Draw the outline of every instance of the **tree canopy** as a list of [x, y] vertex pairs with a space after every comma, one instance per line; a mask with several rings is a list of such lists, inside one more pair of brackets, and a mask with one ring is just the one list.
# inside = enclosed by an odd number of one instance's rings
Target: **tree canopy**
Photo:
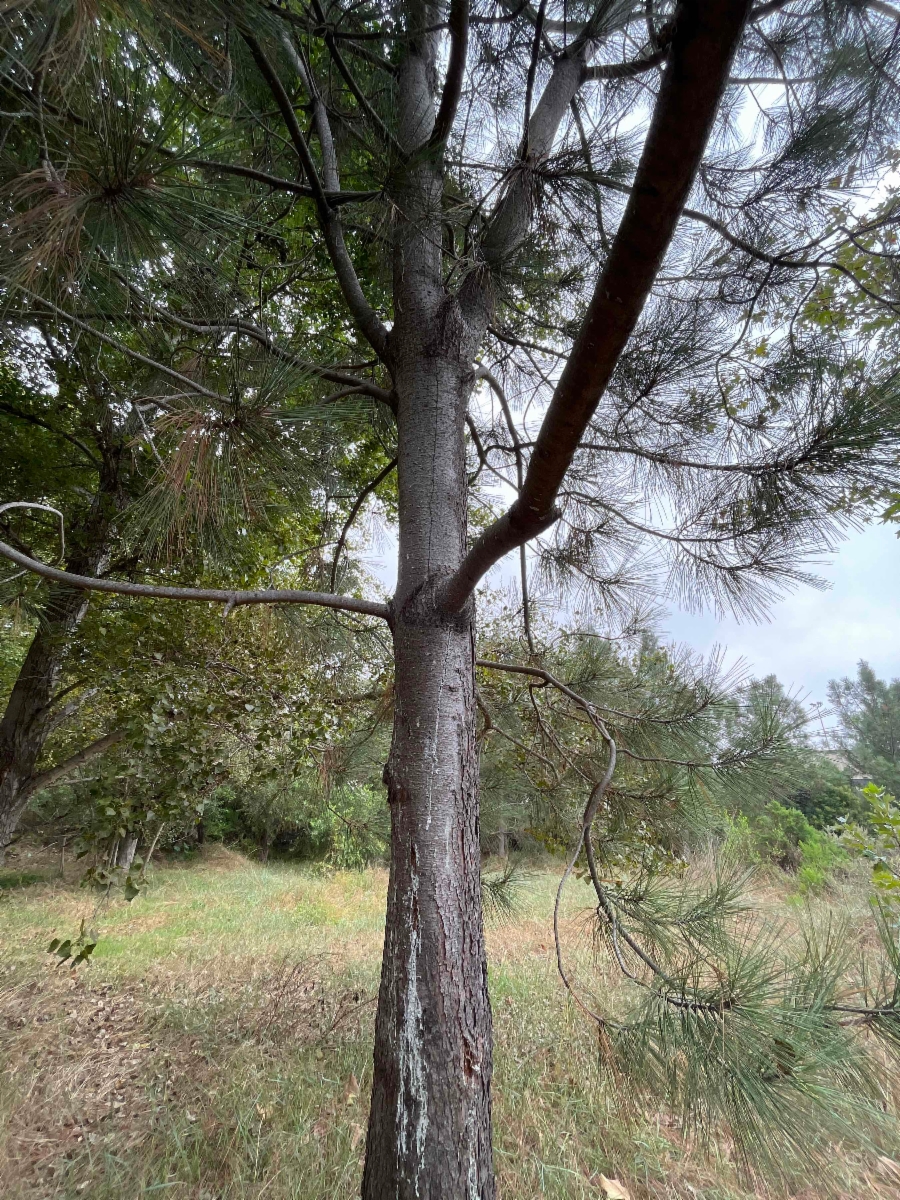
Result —
[[841, 744], [857, 771], [871, 775], [879, 785], [893, 792], [900, 791], [900, 680], [879, 680], [869, 663], [860, 661], [855, 679], [845, 678], [829, 683], [829, 697], [838, 715]]

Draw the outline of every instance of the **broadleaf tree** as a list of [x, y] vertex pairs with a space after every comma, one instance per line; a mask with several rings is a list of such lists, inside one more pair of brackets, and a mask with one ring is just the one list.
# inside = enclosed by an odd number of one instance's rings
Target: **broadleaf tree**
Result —
[[[207, 503], [221, 487], [241, 488], [238, 453], [269, 457], [276, 471], [321, 421], [390, 430], [391, 452], [360, 488], [360, 505], [397, 473], [398, 580], [390, 601], [334, 592], [343, 572], [336, 555], [329, 590], [196, 588], [75, 577], [4, 543], [7, 559], [60, 585], [195, 602], [313, 604], [387, 624], [394, 649], [394, 730], [385, 775], [392, 822], [390, 880], [363, 1196], [493, 1197], [490, 1122], [492, 1041], [481, 908], [475, 670], [476, 590], [495, 564], [518, 554], [525, 656], [539, 657], [530, 621], [534, 603], [568, 594], [610, 624], [647, 592], [757, 615], [780, 589], [810, 578], [802, 561], [832, 546], [859, 500], [890, 488], [898, 445], [898, 393], [890, 369], [869, 363], [853, 320], [821, 337], [803, 306], [823, 280], [839, 276], [891, 314], [895, 296], [873, 290], [860, 256], [892, 254], [896, 208], [871, 199], [894, 161], [900, 12], [881, 0], [599, 0], [572, 4], [401, 0], [396, 5], [208, 0], [82, 7], [57, 0], [11, 6], [3, 16], [4, 318], [24, 332], [40, 320], [134, 361], [148, 436], [175, 439], [175, 494]], [[692, 995], [646, 994], [657, 1042], [629, 1037], [652, 1066], [702, 1046], [732, 1018], [746, 1034], [727, 1063], [706, 1055], [684, 1096], [706, 1082], [705, 1111], [748, 1112], [807, 1077], [768, 1052], [753, 1023], [770, 953], [733, 956], [728, 991], [694, 980]], [[559, 680], [607, 755], [579, 834], [612, 941], [620, 928], [596, 870], [590, 829], [615, 769], [616, 742], [596, 707]], [[819, 1043], [843, 1054], [844, 1036], [833, 1023], [822, 1037], [796, 1034], [793, 1054], [811, 1056]], [[782, 995], [781, 1021], [819, 993], [807, 973]], [[671, 987], [675, 966], [662, 960], [653, 973]], [[756, 1125], [738, 1144], [760, 1146]], [[891, 1018], [886, 1004], [859, 1019]]]
[[900, 790], [900, 682], [896, 677], [888, 682], [879, 678], [868, 662], [860, 661], [857, 666], [856, 679], [846, 678], [829, 681], [828, 694], [837, 717], [837, 744], [855, 771], [870, 775], [879, 786], [892, 790]]
[[[100, 388], [84, 389], [80, 404], [72, 399], [75, 362], [70, 361], [58, 372], [56, 396], [25, 385], [8, 370], [3, 373], [0, 426], [4, 439], [5, 488], [15, 489], [16, 501], [5, 495], [2, 516], [6, 537], [22, 547], [60, 557], [70, 569], [88, 576], [105, 569], [114, 548], [114, 524], [135, 494], [135, 482], [141, 478], [141, 454], [129, 453], [127, 424], [114, 420]], [[50, 588], [45, 596], [36, 596], [30, 578], [19, 576], [4, 586], [4, 600], [18, 605], [26, 621], [31, 617], [32, 636], [11, 685], [0, 723], [0, 861], [30, 800], [43, 787], [98, 756], [121, 740], [122, 730], [114, 724], [47, 768], [41, 760], [49, 738], [75, 716], [90, 691], [78, 678], [62, 681], [66, 656], [88, 609], [89, 593], [62, 587]], [[56, 504], [70, 513], [68, 528], [60, 538]]]
[[[142, 385], [131, 356], [42, 324], [24, 334], [15, 324], [3, 331], [2, 348], [15, 359], [19, 377], [8, 367], [0, 377], [0, 436], [3, 440], [6, 496], [0, 514], [6, 539], [20, 549], [65, 563], [70, 572], [147, 579], [177, 560], [179, 579], [194, 582], [209, 573], [246, 583], [278, 572], [309, 580], [328, 574], [334, 545], [358, 490], [358, 478], [381, 465], [385, 457], [377, 428], [347, 446], [339, 428], [323, 428], [305, 442], [303, 455], [269, 455], [263, 474], [255, 460], [254, 429], [247, 430], [243, 456], [236, 466], [228, 450], [205, 461], [189, 415], [150, 436], [140, 397]], [[0, 858], [15, 834], [28, 803], [42, 790], [104, 753], [121, 740], [129, 723], [127, 689], [119, 691], [120, 704], [105, 705], [105, 724], [58, 754], [53, 743], [83, 715], [85, 703], [117, 688], [110, 678], [123, 669], [146, 675], [131, 646], [117, 646], [115, 668], [100, 666], [108, 633], [88, 648], [78, 643], [91, 592], [59, 586], [44, 591], [28, 572], [16, 572], [3, 585], [0, 599], [32, 633], [8, 690], [0, 724]], [[298, 541], [308, 543], [300, 561], [293, 556]]]

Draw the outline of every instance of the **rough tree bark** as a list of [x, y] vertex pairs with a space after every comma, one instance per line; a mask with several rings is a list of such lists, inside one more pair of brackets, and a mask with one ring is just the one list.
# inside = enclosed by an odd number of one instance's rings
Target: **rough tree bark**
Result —
[[477, 760], [475, 745], [474, 614], [471, 605], [458, 615], [443, 615], [435, 604], [436, 583], [461, 562], [465, 547], [465, 514], [459, 484], [465, 470], [463, 428], [467, 368], [439, 356], [425, 360], [408, 390], [400, 386], [401, 433], [400, 514], [403, 548], [393, 628], [396, 670], [394, 740], [385, 773], [392, 821], [391, 866], [382, 980], [375, 1039], [375, 1070], [363, 1192], [364, 1198], [493, 1197], [490, 1136], [491, 1023], [481, 914]]
[[28, 788], [47, 738], [51, 712], [50, 705], [61, 670], [67, 643], [83, 618], [88, 602], [87, 594], [64, 588], [54, 588], [38, 628], [12, 690], [0, 727], [0, 861], [17, 829], [32, 791]]
[[[91, 592], [60, 585], [52, 585], [34, 637], [11, 692], [0, 725], [0, 864], [17, 830], [30, 798], [38, 791], [37, 765], [55, 720], [53, 699], [71, 638], [81, 624], [88, 607]], [[82, 528], [71, 532], [74, 551], [68, 558], [67, 568], [77, 574], [96, 575], [108, 551], [109, 535], [119, 487], [116, 456], [105, 465], [97, 495]], [[100, 753], [122, 737], [118, 732], [92, 743], [93, 753]], [[72, 769], [85, 759], [83, 753], [70, 759]], [[60, 777], [60, 770], [46, 772], [47, 779]]]
[[[392, 821], [391, 862], [382, 976], [375, 1036], [373, 1089], [363, 1186], [364, 1200], [458, 1200], [494, 1197], [490, 1101], [491, 1022], [481, 910], [474, 668], [474, 606], [470, 603], [453, 615], [442, 610], [438, 594], [465, 557], [467, 492], [464, 419], [474, 377], [472, 334], [455, 299], [442, 286], [440, 221], [442, 194], [440, 155], [425, 155], [409, 165], [397, 190], [394, 253], [395, 322], [388, 346], [397, 399], [400, 556], [392, 620], [395, 661], [395, 715], [392, 746], [385, 774]], [[427, 143], [435, 128], [438, 35], [425, 32], [411, 39], [398, 82], [398, 142], [408, 154]], [[437, 24], [438, 6], [422, 5], [414, 10], [420, 30]]]

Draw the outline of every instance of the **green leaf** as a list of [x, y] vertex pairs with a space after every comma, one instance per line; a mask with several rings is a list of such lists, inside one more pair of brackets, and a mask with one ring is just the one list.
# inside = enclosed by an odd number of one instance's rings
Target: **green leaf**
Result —
[[72, 962], [73, 968], [83, 962], [88, 961], [96, 947], [96, 942], [86, 943]]

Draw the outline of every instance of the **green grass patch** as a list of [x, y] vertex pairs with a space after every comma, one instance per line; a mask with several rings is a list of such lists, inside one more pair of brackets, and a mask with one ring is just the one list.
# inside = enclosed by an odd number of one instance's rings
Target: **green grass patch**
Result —
[[5, 871], [0, 871], [0, 891], [6, 891], [25, 888], [36, 883], [46, 882], [47, 873], [39, 871]]

